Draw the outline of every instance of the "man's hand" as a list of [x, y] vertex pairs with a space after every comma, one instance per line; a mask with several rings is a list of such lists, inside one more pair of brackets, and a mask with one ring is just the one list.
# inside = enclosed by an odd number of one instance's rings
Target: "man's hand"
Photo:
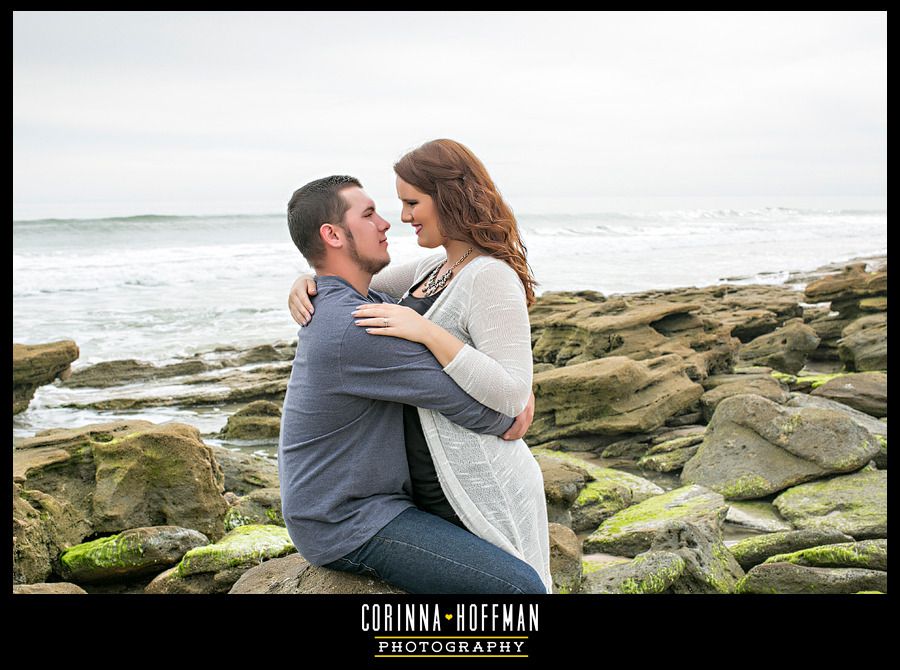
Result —
[[308, 325], [314, 310], [309, 296], [317, 294], [317, 288], [312, 274], [304, 274], [299, 276], [292, 286], [289, 296], [289, 309], [292, 317], [299, 325], [303, 326]]
[[510, 428], [501, 438], [509, 441], [520, 439], [526, 434], [532, 423], [534, 415], [535, 401], [535, 396], [532, 392], [524, 410], [515, 419], [514, 423]]

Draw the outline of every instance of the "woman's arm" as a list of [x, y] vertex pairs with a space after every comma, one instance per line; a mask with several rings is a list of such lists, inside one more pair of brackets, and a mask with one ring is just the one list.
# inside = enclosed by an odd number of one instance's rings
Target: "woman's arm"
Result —
[[511, 416], [516, 416], [524, 410], [529, 400], [532, 388], [533, 365], [530, 325], [524, 290], [516, 273], [503, 262], [487, 264], [479, 270], [474, 282], [466, 315], [467, 329], [474, 346], [464, 345], [443, 370], [473, 398], [489, 408]]
[[474, 399], [486, 406], [509, 416], [520, 415], [529, 401], [532, 379], [532, 361], [530, 327], [524, 292], [517, 276], [509, 267], [498, 263], [490, 263], [478, 271], [471, 294], [462, 298], [468, 301], [467, 327], [475, 347], [465, 344], [443, 328], [423, 317], [408, 307], [397, 305], [362, 305], [352, 314], [358, 319], [356, 323], [372, 334], [399, 337], [421, 343], [428, 347], [450, 377]]

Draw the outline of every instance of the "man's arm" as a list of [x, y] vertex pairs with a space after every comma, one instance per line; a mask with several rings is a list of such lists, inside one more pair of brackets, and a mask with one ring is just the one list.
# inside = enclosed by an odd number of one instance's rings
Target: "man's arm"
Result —
[[474, 432], [499, 436], [504, 434], [513, 423], [513, 418], [501, 414], [482, 405], [468, 395], [447, 375], [428, 349], [424, 345], [399, 338], [373, 336], [356, 326], [348, 313], [348, 325], [341, 339], [339, 372], [344, 390], [358, 396], [407, 404], [438, 411], [452, 421]]

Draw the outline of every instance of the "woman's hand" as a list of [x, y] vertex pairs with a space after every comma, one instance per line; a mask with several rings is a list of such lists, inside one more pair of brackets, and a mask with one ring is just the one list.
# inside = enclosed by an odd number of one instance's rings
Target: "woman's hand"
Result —
[[317, 287], [312, 274], [301, 274], [291, 287], [288, 304], [291, 315], [295, 322], [302, 326], [308, 325], [314, 311], [311, 301], [308, 296], [317, 294]]
[[514, 423], [510, 428], [502, 437], [502, 439], [511, 441], [520, 439], [525, 435], [533, 422], [535, 402], [535, 397], [533, 391], [524, 410], [515, 419]]
[[386, 303], [360, 305], [351, 315], [356, 318], [356, 326], [365, 327], [370, 334], [391, 336], [425, 344], [429, 341], [429, 335], [435, 326], [427, 319], [411, 308], [405, 306]]

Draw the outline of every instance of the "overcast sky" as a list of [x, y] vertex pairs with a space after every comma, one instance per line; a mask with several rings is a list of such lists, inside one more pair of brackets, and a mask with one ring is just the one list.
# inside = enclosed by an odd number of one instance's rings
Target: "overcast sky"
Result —
[[484, 161], [507, 198], [595, 196], [878, 195], [886, 194], [886, 13], [99, 13], [15, 12], [13, 18], [13, 218], [90, 215], [93, 210], [118, 213], [282, 212], [292, 191], [307, 181], [331, 173], [357, 174], [373, 197], [394, 199], [392, 165], [405, 151], [435, 137], [449, 137], [467, 144]]

